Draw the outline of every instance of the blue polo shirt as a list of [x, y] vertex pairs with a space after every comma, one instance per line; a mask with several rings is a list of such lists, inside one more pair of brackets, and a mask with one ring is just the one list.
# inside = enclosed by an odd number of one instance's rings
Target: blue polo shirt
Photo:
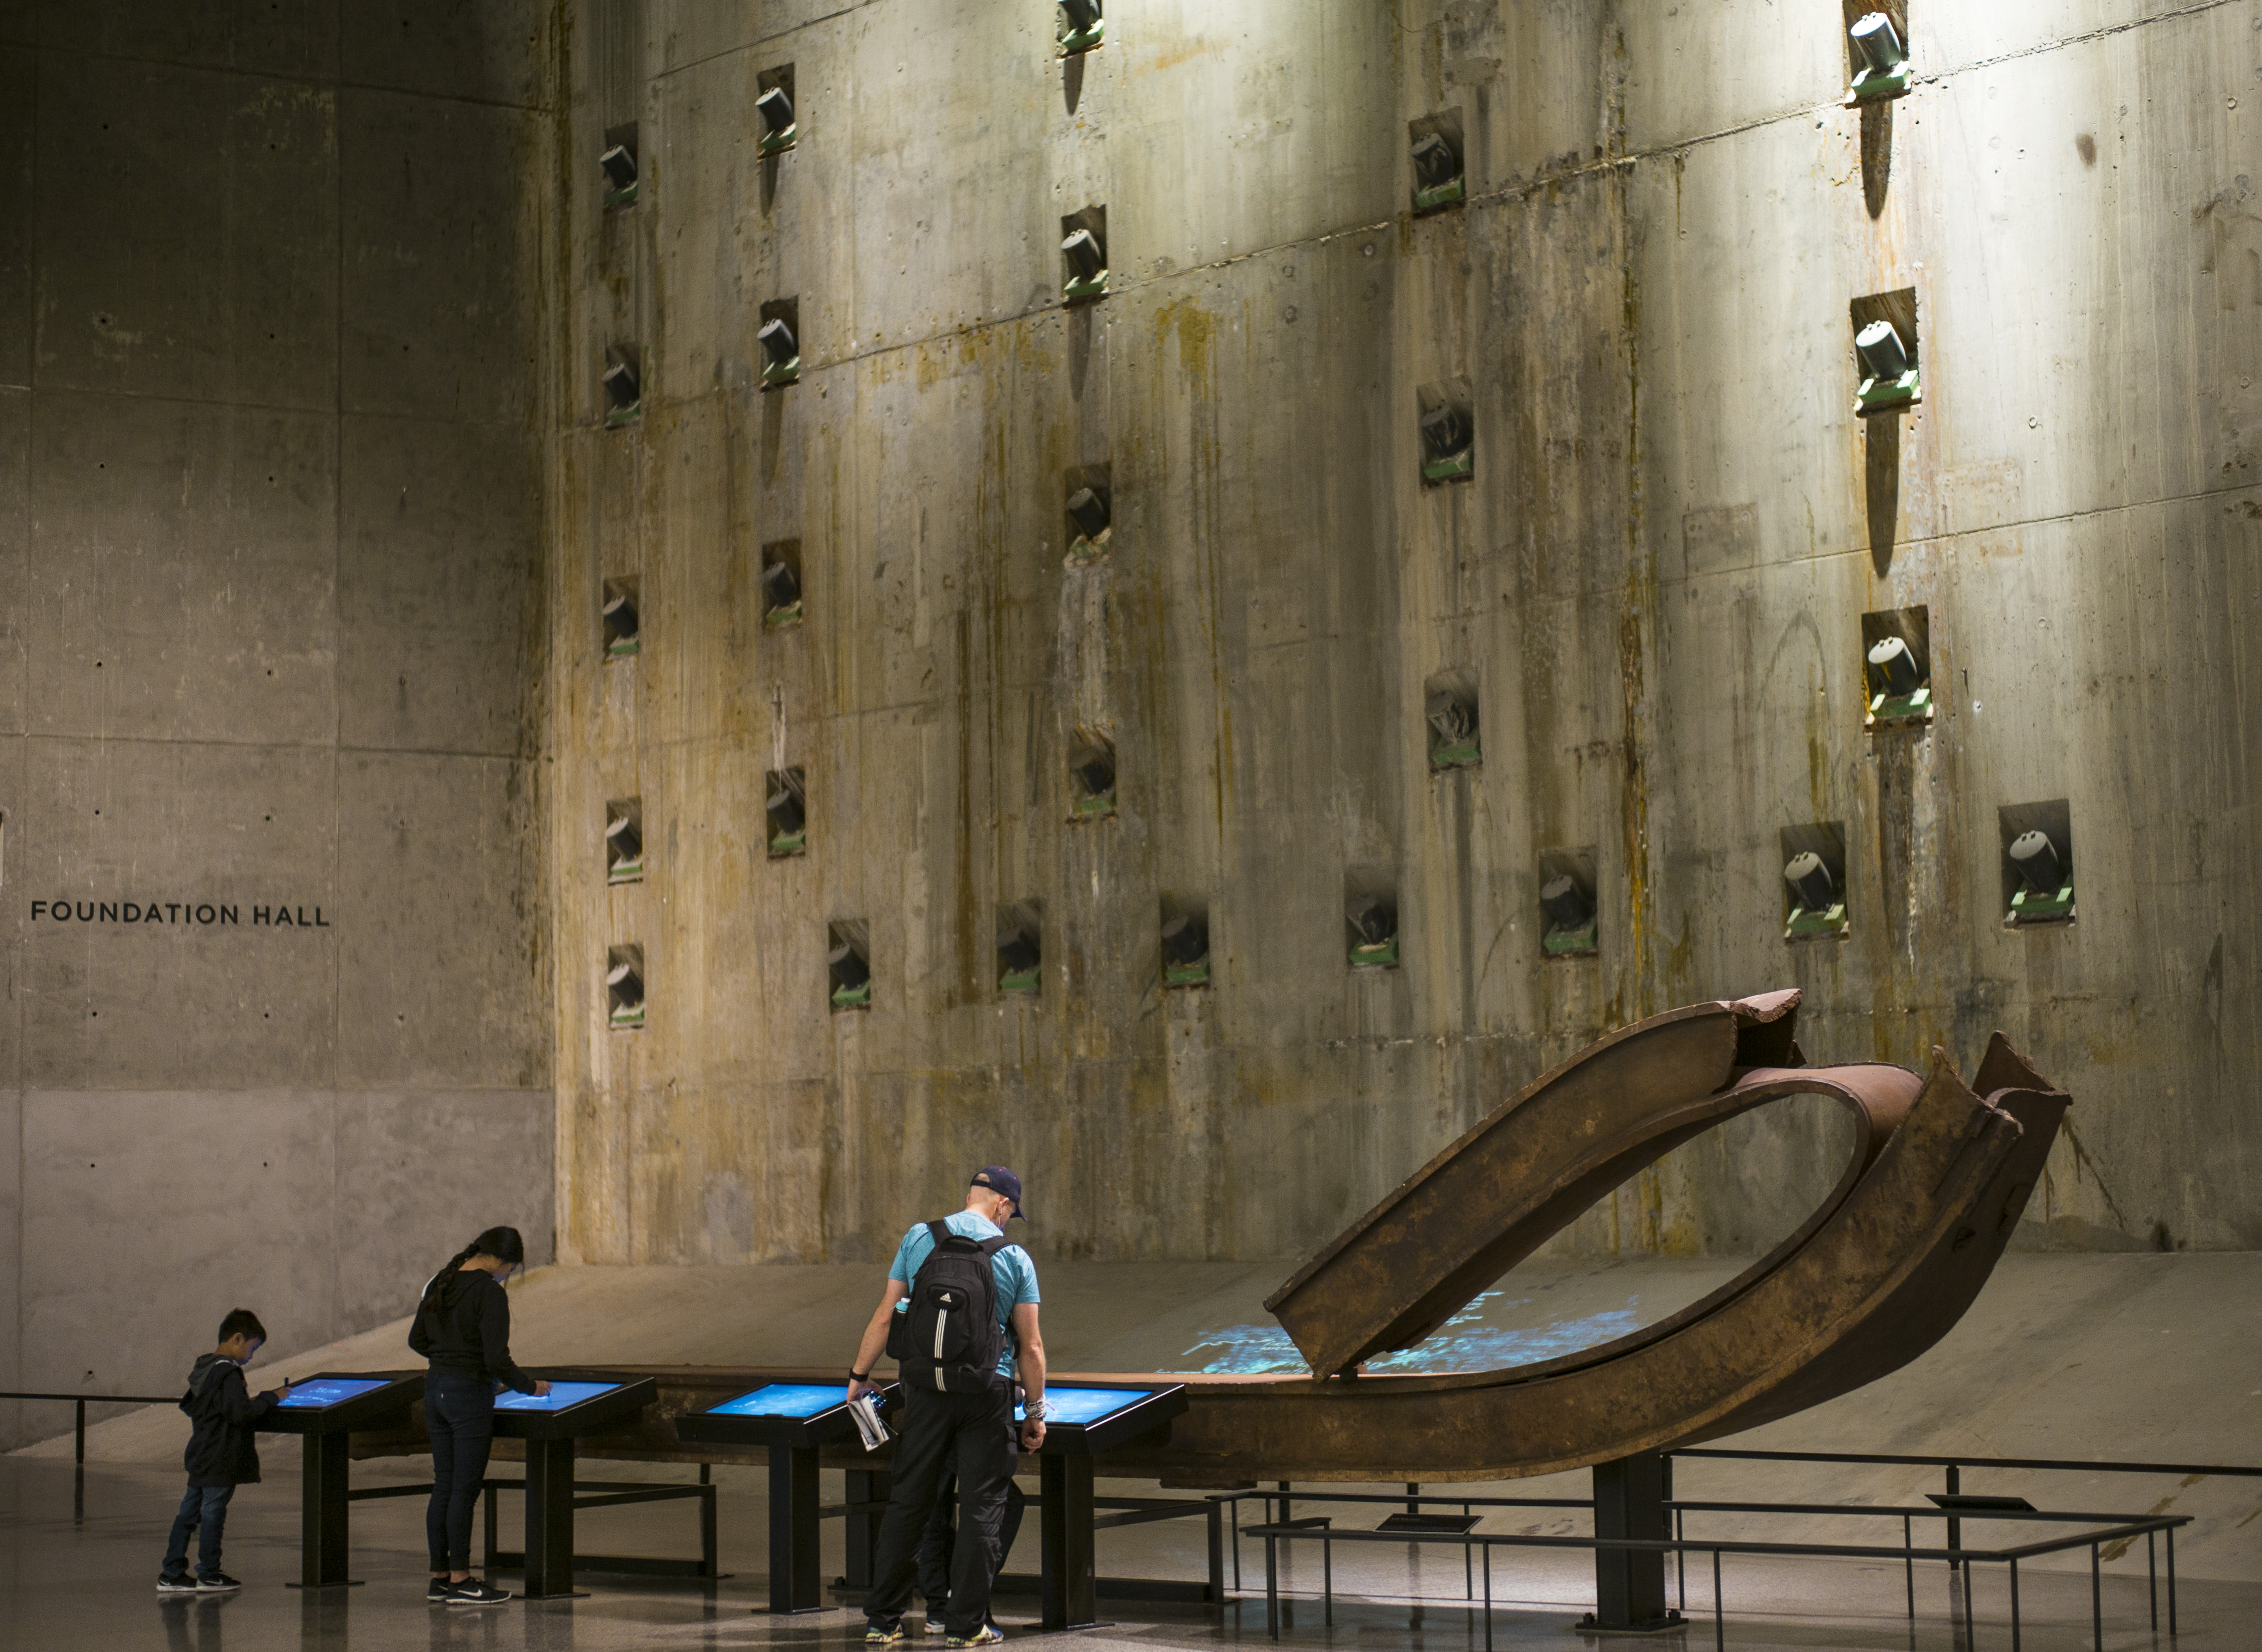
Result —
[[[1018, 1304], [1040, 1303], [1038, 1280], [1032, 1258], [1019, 1244], [1000, 1248], [991, 1259], [1002, 1349], [998, 1369], [1000, 1375], [1010, 1377], [1014, 1375], [1017, 1350], [1010, 1323], [1011, 1310]], [[903, 1237], [888, 1276], [904, 1284], [907, 1292], [919, 1268], [935, 1247], [924, 1223], [912, 1225]], [[963, 1210], [945, 1219], [944, 1225], [949, 1232], [977, 1241], [1003, 1236], [999, 1228], [973, 1210]], [[896, 1305], [898, 1314], [909, 1311], [908, 1296]]]

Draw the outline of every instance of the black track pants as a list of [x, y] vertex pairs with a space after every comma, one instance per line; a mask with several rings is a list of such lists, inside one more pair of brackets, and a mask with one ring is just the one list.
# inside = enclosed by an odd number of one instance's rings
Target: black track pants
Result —
[[890, 1501], [881, 1527], [873, 1591], [864, 1606], [874, 1626], [894, 1627], [911, 1601], [919, 1545], [945, 1474], [955, 1473], [959, 1491], [958, 1534], [952, 1551], [951, 1585], [945, 1621], [950, 1635], [977, 1634], [988, 1620], [992, 1585], [1000, 1561], [1000, 1526], [1015, 1456], [1011, 1387], [1001, 1378], [987, 1390], [961, 1394], [906, 1388], [906, 1411], [894, 1451]]

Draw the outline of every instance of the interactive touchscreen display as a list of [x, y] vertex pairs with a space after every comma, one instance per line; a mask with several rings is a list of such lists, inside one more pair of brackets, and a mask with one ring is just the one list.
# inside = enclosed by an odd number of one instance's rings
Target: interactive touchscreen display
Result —
[[[1099, 1422], [1149, 1397], [1150, 1390], [1118, 1389], [1048, 1387], [1045, 1393], [1048, 1424], [1087, 1426]], [[1016, 1405], [1016, 1420], [1023, 1419], [1026, 1407]]]
[[551, 1383], [550, 1394], [543, 1397], [508, 1390], [498, 1396], [495, 1403], [496, 1410], [519, 1411], [556, 1411], [616, 1390], [623, 1385], [617, 1383], [559, 1381]]
[[844, 1404], [845, 1385], [774, 1383], [737, 1397], [710, 1409], [706, 1415], [806, 1419]]
[[328, 1408], [389, 1386], [390, 1379], [374, 1378], [316, 1378], [293, 1386], [279, 1404], [285, 1408], [313, 1410]]

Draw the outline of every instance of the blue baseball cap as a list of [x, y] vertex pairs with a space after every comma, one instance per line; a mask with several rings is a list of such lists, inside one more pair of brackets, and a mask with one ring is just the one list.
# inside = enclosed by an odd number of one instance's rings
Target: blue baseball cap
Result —
[[984, 1167], [972, 1177], [969, 1186], [983, 1188], [1012, 1200], [1014, 1209], [1009, 1219], [1027, 1219], [1021, 1207], [1022, 1191], [1020, 1180], [1015, 1171], [1002, 1166]]

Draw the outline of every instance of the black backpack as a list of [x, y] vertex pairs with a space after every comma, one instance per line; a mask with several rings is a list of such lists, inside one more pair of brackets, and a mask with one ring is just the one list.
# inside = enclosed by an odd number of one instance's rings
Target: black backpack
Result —
[[977, 1240], [952, 1232], [942, 1221], [926, 1225], [934, 1246], [911, 1283], [908, 1311], [895, 1316], [888, 1347], [906, 1385], [947, 1391], [973, 1392], [994, 1385], [1004, 1344], [996, 1313], [996, 1293], [991, 1258], [1011, 1242], [1002, 1236]]

